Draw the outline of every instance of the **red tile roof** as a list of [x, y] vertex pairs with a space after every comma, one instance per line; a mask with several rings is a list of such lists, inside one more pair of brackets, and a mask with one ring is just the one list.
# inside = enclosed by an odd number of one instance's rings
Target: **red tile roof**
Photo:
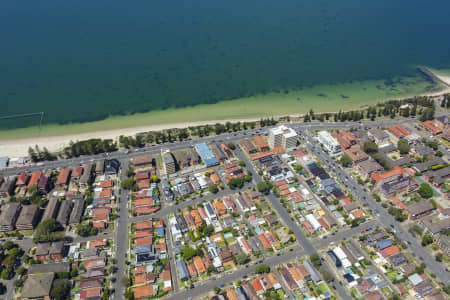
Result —
[[100, 287], [96, 288], [86, 289], [81, 290], [80, 295], [80, 299], [84, 299], [94, 297], [100, 297], [102, 293], [102, 288]]
[[147, 285], [143, 286], [137, 287], [134, 289], [134, 298], [138, 299], [141, 298], [146, 297], [153, 296], [153, 286], [151, 285]]
[[140, 221], [142, 222], [137, 222], [135, 225], [136, 230], [151, 229], [153, 226], [152, 221]]
[[380, 253], [384, 258], [388, 257], [397, 253], [399, 253], [399, 248], [396, 246], [391, 246], [389, 247], [384, 249], [380, 251]]
[[137, 238], [135, 241], [136, 246], [145, 245], [151, 245], [153, 241], [152, 237], [147, 237], [143, 238]]
[[374, 181], [378, 183], [379, 182], [390, 177], [398, 175], [402, 175], [404, 172], [404, 171], [401, 167], [397, 166], [396, 166], [391, 170], [386, 172], [380, 173], [373, 173], [371, 176]]

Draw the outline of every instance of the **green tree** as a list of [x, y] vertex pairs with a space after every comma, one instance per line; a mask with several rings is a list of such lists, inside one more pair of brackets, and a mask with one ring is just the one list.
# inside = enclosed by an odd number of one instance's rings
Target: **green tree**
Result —
[[231, 150], [235, 150], [235, 144], [231, 142], [230, 141], [227, 145]]
[[53, 283], [50, 294], [51, 298], [57, 300], [62, 300], [70, 298], [69, 294], [70, 290], [69, 280], [65, 279], [56, 279]]
[[183, 257], [186, 262], [195, 256], [197, 256], [198, 251], [197, 250], [192, 248], [188, 246], [185, 246], [183, 250]]
[[340, 160], [340, 164], [341, 162], [342, 166], [347, 167], [352, 165], [352, 161], [350, 157], [349, 158], [348, 154], [344, 153], [341, 157]]
[[321, 265], [321, 260], [319, 255], [315, 253], [311, 255], [310, 256], [310, 260], [313, 265], [317, 268], [319, 268]]
[[212, 184], [214, 185], [209, 186], [209, 191], [212, 193], [216, 194], [219, 190], [217, 186], [218, 185]]
[[270, 268], [269, 266], [265, 264], [262, 264], [258, 266], [255, 269], [255, 273], [260, 274], [268, 273], [270, 272]]
[[12, 249], [14, 247], [14, 243], [8, 240], [8, 241], [5, 242], [2, 246], [3, 249], [8, 250]]
[[378, 152], [378, 148], [377, 144], [372, 141], [368, 141], [364, 144], [363, 148], [366, 153], [371, 154], [369, 153], [374, 153]]
[[91, 223], [81, 223], [77, 225], [76, 229], [76, 233], [81, 236], [84, 237], [95, 235], [99, 232], [98, 231], [97, 228], [93, 227]]
[[124, 189], [128, 190], [137, 191], [138, 188], [137, 185], [136, 181], [134, 177], [129, 177], [131, 178], [124, 179], [121, 183], [121, 187]]
[[3, 268], [3, 269], [0, 274], [0, 279], [7, 280], [9, 280], [12, 276], [11, 277], [12, 273], [12, 269]]
[[239, 265], [242, 265], [248, 263], [250, 260], [249, 256], [247, 254], [243, 253], [242, 253], [237, 256], [236, 261]]
[[265, 195], [269, 194], [269, 193], [271, 189], [271, 187], [268, 183], [264, 182], [259, 182], [257, 185], [257, 190], [262, 193], [267, 194]]
[[405, 140], [400, 139], [398, 142], [397, 147], [400, 153], [400, 154], [404, 155], [409, 153], [410, 149], [410, 147], [409, 143]]
[[47, 219], [42, 222], [37, 226], [33, 239], [34, 242], [44, 242], [53, 241], [55, 238], [54, 232], [55, 232], [61, 229], [60, 225], [59, 225], [55, 219]]
[[423, 237], [422, 238], [422, 246], [425, 246], [431, 244], [433, 241], [433, 236], [429, 233], [425, 233]]
[[427, 199], [432, 197], [433, 195], [433, 191], [431, 187], [428, 183], [422, 183], [419, 188], [418, 191], [418, 192], [420, 195], [422, 197]]
[[441, 262], [442, 262], [443, 258], [443, 254], [441, 253], [437, 253], [435, 257], [436, 261]]

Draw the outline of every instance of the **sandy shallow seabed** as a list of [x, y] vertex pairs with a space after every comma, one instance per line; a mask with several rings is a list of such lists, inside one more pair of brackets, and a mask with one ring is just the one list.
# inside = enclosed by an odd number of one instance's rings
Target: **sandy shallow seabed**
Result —
[[[133, 135], [140, 132], [155, 131], [172, 128], [184, 128], [190, 126], [242, 121], [252, 121], [259, 120], [261, 116], [296, 115], [306, 112], [312, 107], [317, 111], [323, 112], [327, 111], [356, 109], [365, 103], [357, 101], [353, 95], [349, 101], [344, 102], [338, 107], [336, 101], [327, 101], [321, 98], [321, 103], [306, 103], [302, 105], [290, 95], [289, 100], [281, 98], [289, 97], [279, 95], [267, 100], [249, 99], [247, 103], [230, 110], [230, 106], [235, 105], [234, 101], [225, 101], [221, 103], [210, 105], [202, 105], [192, 108], [169, 111], [170, 119], [158, 118], [158, 114], [164, 114], [164, 112], [156, 112], [126, 117], [131, 119], [117, 118], [98, 122], [66, 126], [69, 130], [59, 134], [57, 129], [65, 126], [54, 126], [43, 132], [44, 136], [30, 137], [30, 129], [11, 131], [11, 135], [6, 131], [4, 136], [0, 135], [0, 156], [19, 157], [28, 155], [28, 147], [37, 145], [41, 148], [46, 147], [51, 151], [57, 151], [62, 149], [71, 141], [83, 140], [93, 138], [114, 139], [121, 135]], [[440, 90], [419, 94], [434, 95], [450, 93], [450, 74], [438, 73], [433, 70], [436, 76], [449, 85], [445, 88], [442, 84]], [[143, 126], [137, 126], [137, 124], [145, 124], [145, 118], [153, 118], [161, 124], [151, 124]], [[400, 97], [393, 95], [388, 99], [397, 99], [413, 96], [411, 89]], [[282, 106], [296, 104], [304, 107], [290, 110]], [[176, 122], [178, 112], [185, 112], [187, 116], [183, 115], [180, 122]], [[372, 105], [383, 99], [377, 98], [377, 100], [366, 101], [365, 104]], [[209, 115], [208, 111], [212, 106], [216, 107], [214, 114]], [[262, 101], [259, 109], [250, 107], [260, 103], [257, 101]], [[222, 114], [216, 109], [221, 107], [226, 108]], [[266, 113], [273, 107], [272, 114]], [[34, 129], [34, 135], [37, 135], [37, 129]], [[107, 128], [108, 123], [114, 125]], [[98, 128], [94, 124], [100, 124]], [[360, 92], [354, 95], [359, 96]], [[81, 130], [85, 132], [76, 132]]]

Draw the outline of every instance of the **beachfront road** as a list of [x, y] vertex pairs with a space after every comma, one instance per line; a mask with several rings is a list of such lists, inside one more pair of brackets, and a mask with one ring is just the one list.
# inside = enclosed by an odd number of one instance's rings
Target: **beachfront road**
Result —
[[[172, 151], [188, 148], [198, 143], [207, 142], [225, 142], [223, 143], [233, 142], [256, 135], [265, 135], [271, 127], [265, 127], [263, 128], [255, 129], [234, 133], [229, 133], [216, 136], [198, 138], [194, 140], [161, 144], [142, 148], [134, 152], [123, 151], [119, 151], [108, 154], [107, 158], [113, 158], [121, 160], [127, 159], [144, 154], [159, 154], [163, 148]], [[80, 165], [102, 160], [106, 158], [101, 154], [96, 155], [89, 155], [68, 159], [61, 159], [54, 161], [40, 163], [30, 166], [8, 168], [0, 170], [0, 176], [4, 176], [15, 175], [21, 172], [30, 172], [39, 171], [51, 168], [55, 168], [74, 167]], [[398, 118], [390, 120], [385, 120], [370, 122], [340, 122], [318, 123], [292, 123], [288, 125], [297, 130], [335, 129], [338, 128], [346, 129], [354, 127], [381, 127], [399, 123], [408, 122], [419, 119], [417, 116], [410, 118]], [[447, 113], [440, 113], [435, 116], [446, 115], [450, 115]]]

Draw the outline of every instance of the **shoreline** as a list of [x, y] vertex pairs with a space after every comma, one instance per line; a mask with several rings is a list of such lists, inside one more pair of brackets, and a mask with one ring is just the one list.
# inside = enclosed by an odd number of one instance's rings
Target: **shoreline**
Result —
[[[415, 96], [408, 93], [400, 97], [389, 97], [389, 99], [377, 99], [367, 100], [363, 103], [359, 101], [339, 99], [337, 103], [328, 103], [327, 99], [323, 99], [321, 103], [307, 106], [300, 103], [294, 108], [288, 106], [299, 103], [291, 98], [296, 96], [276, 95], [271, 95], [264, 97], [253, 97], [240, 103], [234, 100], [213, 104], [205, 104], [183, 109], [171, 109], [163, 111], [154, 111], [147, 113], [121, 117], [112, 117], [102, 121], [87, 123], [64, 125], [48, 125], [43, 128], [45, 136], [31, 136], [33, 129], [37, 133], [37, 128], [16, 129], [9, 131], [0, 132], [0, 156], [16, 157], [27, 156], [29, 147], [37, 145], [42, 149], [46, 147], [51, 152], [62, 150], [71, 141], [84, 140], [92, 138], [116, 139], [121, 135], [131, 136], [137, 133], [149, 131], [158, 131], [173, 128], [183, 128], [194, 126], [229, 122], [245, 122], [256, 121], [262, 118], [288, 116], [294, 117], [301, 116], [312, 108], [316, 112], [322, 112], [356, 110], [387, 100], [400, 100]], [[450, 76], [438, 74], [433, 69], [432, 74], [446, 84], [435, 84], [435, 88], [440, 89], [415, 95], [419, 96], [437, 96], [450, 93]], [[274, 106], [273, 101], [281, 100], [279, 105]], [[213, 109], [216, 114], [209, 114]], [[147, 125], [133, 126], [136, 124], [145, 124]], [[224, 112], [219, 112], [222, 107]], [[218, 116], [223, 118], [212, 118]], [[178, 123], [173, 120], [180, 120]]]

